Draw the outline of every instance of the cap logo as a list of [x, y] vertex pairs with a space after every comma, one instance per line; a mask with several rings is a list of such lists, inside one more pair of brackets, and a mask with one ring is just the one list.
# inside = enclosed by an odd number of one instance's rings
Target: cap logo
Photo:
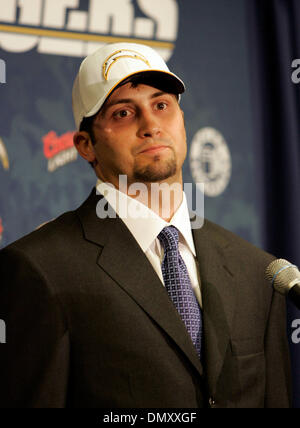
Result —
[[150, 68], [151, 68], [149, 61], [141, 54], [140, 53], [133, 50], [118, 50], [109, 56], [105, 61], [102, 68], [103, 68], [103, 76], [105, 80], [108, 80], [108, 74], [112, 66], [119, 60], [125, 58], [129, 58], [137, 60], [142, 61]]

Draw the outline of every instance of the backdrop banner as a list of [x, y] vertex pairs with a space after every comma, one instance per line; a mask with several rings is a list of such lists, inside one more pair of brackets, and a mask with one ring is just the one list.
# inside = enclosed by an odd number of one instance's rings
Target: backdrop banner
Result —
[[[300, 3], [296, 0], [270, 0], [262, 2], [258, 0], [249, 2], [250, 46], [252, 80], [253, 108], [255, 120], [255, 131], [258, 157], [260, 164], [260, 211], [263, 224], [263, 247], [278, 257], [287, 259], [300, 267], [300, 224], [299, 220], [300, 210], [300, 177], [299, 173], [300, 159], [300, 77], [300, 30], [299, 26], [300, 14]], [[300, 313], [289, 301], [288, 312], [288, 325], [294, 331], [289, 335], [291, 347], [291, 353], [294, 376], [294, 403], [296, 407], [300, 407], [300, 372], [299, 368], [300, 354]]]
[[[0, 248], [5, 246], [66, 211], [79, 207], [97, 181], [90, 166], [77, 155], [72, 139], [75, 128], [72, 114], [71, 95], [73, 81], [83, 57], [106, 43], [124, 41], [142, 42], [158, 50], [170, 67], [185, 83], [187, 89], [181, 100], [187, 128], [188, 154], [183, 170], [184, 184], [192, 184], [196, 195], [204, 188], [196, 183], [204, 183], [206, 217], [279, 257], [300, 264], [299, 193], [299, 178], [300, 48], [300, 7], [298, 0], [189, 0], [15, 0], [0, 0]], [[292, 359], [294, 386], [294, 406], [300, 408], [300, 314], [293, 305], [288, 304], [288, 332]]]

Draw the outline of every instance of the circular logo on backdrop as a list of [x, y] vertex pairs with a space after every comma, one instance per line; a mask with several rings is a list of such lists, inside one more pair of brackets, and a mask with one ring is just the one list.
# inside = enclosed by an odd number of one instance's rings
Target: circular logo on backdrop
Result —
[[223, 136], [215, 128], [206, 127], [199, 130], [195, 135], [192, 141], [189, 156], [190, 169], [195, 183], [204, 183], [204, 191], [205, 195], [212, 197], [218, 196], [224, 192], [230, 180], [231, 174], [231, 155], [227, 144]]

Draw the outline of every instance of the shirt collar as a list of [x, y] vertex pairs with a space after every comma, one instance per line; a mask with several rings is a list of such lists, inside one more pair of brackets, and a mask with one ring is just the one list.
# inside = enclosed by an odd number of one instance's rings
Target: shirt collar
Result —
[[196, 253], [192, 234], [191, 227], [190, 219], [187, 202], [185, 193], [183, 191], [183, 197], [182, 202], [170, 221], [169, 225], [175, 226], [180, 232], [193, 255], [196, 256]]
[[181, 204], [173, 216], [169, 223], [164, 220], [153, 211], [145, 205], [137, 200], [120, 191], [113, 186], [98, 179], [96, 187], [98, 191], [102, 194], [120, 218], [121, 218], [144, 252], [150, 247], [164, 227], [172, 225], [178, 229], [193, 255], [196, 255], [191, 229], [188, 209], [186, 197], [184, 191]]

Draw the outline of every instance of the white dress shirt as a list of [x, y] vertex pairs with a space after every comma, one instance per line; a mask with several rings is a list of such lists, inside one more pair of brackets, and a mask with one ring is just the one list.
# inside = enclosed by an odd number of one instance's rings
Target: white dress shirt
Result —
[[164, 220], [144, 204], [120, 191], [113, 186], [103, 182], [99, 178], [96, 185], [99, 193], [103, 195], [117, 214], [122, 220], [136, 240], [150, 262], [161, 281], [164, 286], [164, 284], [161, 267], [164, 251], [157, 237], [164, 227], [172, 225], [176, 227], [179, 231], [179, 251], [187, 267], [194, 292], [197, 299], [202, 308], [202, 304], [199, 274], [197, 265], [195, 248], [190, 224], [190, 220], [185, 193], [183, 192], [182, 202], [169, 223]]

